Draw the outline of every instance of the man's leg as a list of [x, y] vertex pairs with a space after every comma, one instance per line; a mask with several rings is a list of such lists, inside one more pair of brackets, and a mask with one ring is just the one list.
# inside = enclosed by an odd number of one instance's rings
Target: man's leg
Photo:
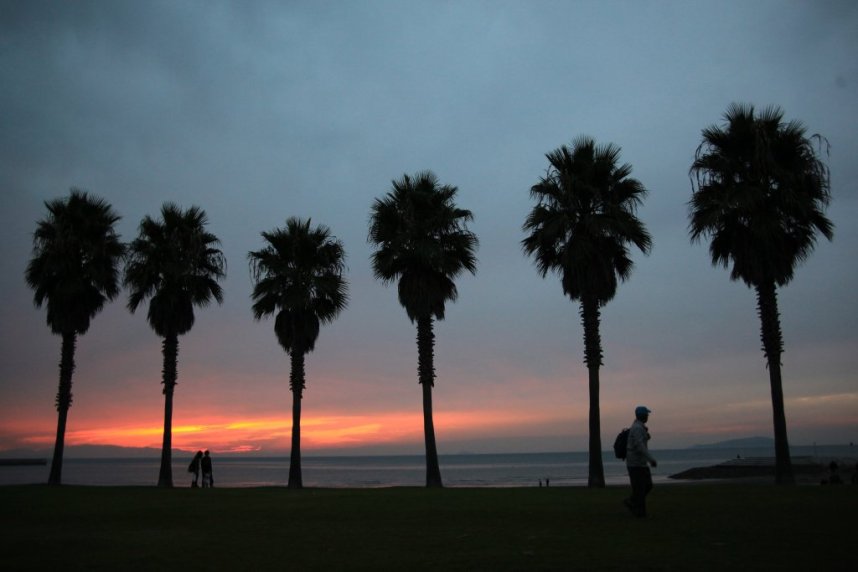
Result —
[[640, 517], [645, 516], [646, 475], [649, 470], [645, 467], [628, 467], [628, 471], [632, 489], [632, 494], [630, 499], [629, 507], [635, 515]]
[[642, 492], [640, 502], [640, 512], [639, 516], [646, 516], [646, 497], [652, 489], [653, 485], [650, 467], [643, 467], [641, 479]]

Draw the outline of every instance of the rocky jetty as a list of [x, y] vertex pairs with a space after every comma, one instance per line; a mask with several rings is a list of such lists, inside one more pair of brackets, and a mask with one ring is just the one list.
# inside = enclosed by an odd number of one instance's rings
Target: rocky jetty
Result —
[[[749, 457], [732, 459], [713, 466], [693, 468], [668, 476], [672, 479], [687, 480], [755, 478], [768, 477], [774, 478], [775, 472], [775, 457]], [[835, 459], [823, 459], [813, 457], [792, 457], [792, 464], [794, 476], [798, 479], [811, 482], [822, 482], [828, 475], [830, 462]], [[839, 465], [844, 471], [847, 482], [851, 474], [850, 469], [855, 466], [855, 460], [836, 459]]]

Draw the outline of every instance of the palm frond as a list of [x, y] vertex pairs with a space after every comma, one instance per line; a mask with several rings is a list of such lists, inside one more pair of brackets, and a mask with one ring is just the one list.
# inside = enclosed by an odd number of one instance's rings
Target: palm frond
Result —
[[25, 280], [34, 291], [34, 303], [38, 308], [47, 303], [47, 322], [54, 333], [86, 333], [92, 318], [111, 300], [118, 295], [120, 282], [119, 267], [126, 248], [113, 227], [121, 219], [105, 200], [73, 187], [68, 197], [45, 202], [48, 213], [46, 218], [38, 222], [33, 237], [33, 253], [25, 272]]
[[786, 284], [792, 279], [796, 266], [806, 259], [812, 251], [819, 233], [831, 240], [833, 236], [833, 224], [823, 213], [830, 200], [830, 173], [819, 155], [824, 138], [806, 135], [805, 127], [798, 121], [784, 122], [784, 113], [779, 107], [770, 106], [758, 113], [749, 104], [731, 104], [724, 116], [724, 124], [705, 128], [690, 171], [692, 182], [692, 197], [689, 203], [689, 232], [692, 242], [710, 237], [710, 254], [713, 265], [732, 266], [731, 278], [753, 286], [765, 284]]
[[285, 227], [262, 233], [267, 246], [247, 254], [254, 288], [252, 294], [254, 318], [258, 320], [275, 314], [275, 332], [282, 347], [289, 353], [312, 351], [319, 332], [319, 323], [331, 323], [348, 303], [347, 284], [343, 276], [345, 269], [345, 252], [342, 243], [332, 235], [329, 228], [323, 225], [313, 227], [310, 219], [303, 220], [294, 217], [287, 219]]
[[173, 202], [162, 204], [160, 221], [147, 215], [141, 220], [138, 237], [130, 244], [125, 271], [125, 284], [129, 290], [128, 308], [133, 314], [146, 299], [150, 300], [147, 320], [158, 335], [165, 336], [169, 333], [180, 335], [190, 330], [194, 323], [194, 307], [206, 307], [213, 301], [223, 303], [223, 289], [217, 282], [226, 276], [226, 259], [219, 247], [220, 242], [216, 236], [205, 229], [209, 219], [204, 211], [196, 205], [184, 210]]
[[432, 171], [422, 171], [412, 176], [405, 174], [399, 179], [392, 181], [392, 190], [383, 197], [375, 199], [370, 214], [368, 241], [377, 247], [371, 258], [374, 275], [386, 285], [398, 281], [399, 300], [412, 321], [424, 316], [443, 319], [446, 302], [455, 300], [457, 293], [452, 280], [465, 271], [475, 274], [477, 267], [476, 252], [479, 244], [476, 235], [469, 230], [467, 224], [473, 220], [472, 211], [456, 206], [455, 201], [458, 190], [455, 186], [441, 185]]
[[619, 164], [621, 148], [611, 143], [599, 145], [590, 137], [580, 136], [568, 147], [564, 145], [546, 154], [549, 164], [547, 172], [530, 190], [531, 197], [536, 200], [522, 227], [526, 235], [521, 244], [525, 254], [532, 257], [539, 273], [544, 277], [551, 271], [560, 275], [564, 293], [574, 300], [586, 295], [604, 304], [614, 296], [618, 280], [624, 280], [629, 276], [632, 266], [626, 245], [632, 244], [646, 254], [651, 250], [653, 240], [635, 213], [647, 192], [640, 182], [630, 177], [633, 168], [628, 164]]

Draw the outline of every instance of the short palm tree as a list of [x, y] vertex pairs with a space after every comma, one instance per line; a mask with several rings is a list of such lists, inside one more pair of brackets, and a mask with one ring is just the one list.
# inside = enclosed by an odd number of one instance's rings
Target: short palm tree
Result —
[[205, 307], [214, 299], [220, 304], [223, 299], [222, 289], [217, 281], [225, 276], [225, 259], [216, 236], [206, 231], [207, 217], [204, 211], [194, 206], [184, 211], [175, 204], [165, 203], [161, 210], [161, 221], [147, 216], [141, 221], [138, 238], [131, 242], [125, 272], [125, 284], [130, 290], [128, 308], [133, 314], [146, 299], [150, 299], [147, 320], [157, 335], [162, 338], [163, 367], [162, 378], [165, 408], [163, 441], [158, 486], [173, 487], [171, 460], [173, 396], [177, 378], [178, 337], [190, 331], [195, 321], [194, 307]]
[[398, 279], [398, 297], [410, 320], [417, 323], [418, 365], [418, 379], [422, 386], [427, 487], [441, 487], [442, 483], [438, 459], [433, 420], [432, 391], [435, 376], [433, 319], [444, 320], [446, 302], [456, 300], [458, 293], [453, 279], [466, 270], [475, 275], [477, 238], [465, 225], [473, 218], [470, 211], [458, 208], [453, 202], [458, 188], [448, 185], [440, 185], [432, 172], [426, 171], [392, 181], [393, 188], [384, 198], [376, 199], [372, 207], [368, 240], [378, 248], [372, 256], [372, 264], [375, 276], [386, 284]]
[[74, 356], [77, 336], [88, 332], [91, 321], [107, 302], [115, 298], [119, 291], [119, 267], [125, 248], [114, 229], [114, 224], [121, 219], [106, 201], [73, 188], [68, 198], [45, 202], [49, 215], [38, 223], [33, 239], [33, 256], [25, 272], [26, 281], [34, 291], [34, 302], [37, 308], [47, 304], [47, 322], [53, 333], [62, 336], [59, 386], [56, 401], [58, 416], [57, 432], [48, 484], [57, 485], [61, 484], [65, 432], [69, 407], [72, 401], [72, 375], [75, 367]]
[[275, 333], [280, 344], [291, 358], [290, 387], [293, 397], [292, 434], [288, 488], [302, 488], [301, 453], [301, 404], [305, 383], [305, 355], [313, 350], [320, 331], [320, 324], [332, 322], [347, 304], [347, 284], [343, 277], [345, 253], [342, 243], [330, 234], [330, 230], [324, 226], [311, 227], [311, 219], [288, 218], [285, 227], [261, 233], [267, 244], [263, 249], [248, 254], [254, 285], [252, 296], [254, 317], [258, 320], [275, 314]]
[[830, 200], [830, 182], [828, 168], [819, 158], [814, 142], [821, 143], [825, 140], [819, 136], [808, 137], [802, 124], [796, 121], [784, 122], [782, 109], [770, 107], [757, 115], [752, 105], [733, 104], [726, 110], [724, 126], [711, 126], [705, 129], [691, 169], [693, 194], [690, 204], [690, 234], [693, 242], [705, 237], [711, 238], [709, 249], [713, 265], [727, 267], [732, 263], [731, 280], [741, 280], [756, 290], [763, 348], [769, 372], [773, 409], [777, 483], [794, 483], [787, 436], [780, 359], [783, 348], [776, 289], [789, 283], [798, 264], [805, 260], [813, 250], [818, 232], [831, 241], [833, 234], [833, 223], [823, 213]]
[[598, 146], [592, 138], [582, 137], [573, 141], [572, 147], [562, 146], [546, 155], [550, 164], [548, 171], [529, 192], [537, 202], [526, 219], [522, 229], [528, 233], [522, 244], [525, 253], [534, 257], [538, 271], [545, 277], [550, 270], [559, 274], [564, 292], [570, 299], [580, 301], [580, 311], [584, 332], [584, 359], [589, 375], [589, 457], [588, 487], [601, 487], [605, 485], [602, 458], [599, 393], [600, 389], [599, 372], [603, 356], [600, 335], [600, 309], [615, 296], [619, 282], [629, 278], [633, 267], [628, 246], [633, 245], [646, 254], [650, 251], [652, 243], [650, 235], [635, 213], [647, 191], [639, 181], [629, 176], [633, 168], [627, 164], [619, 165], [620, 149], [612, 144]]

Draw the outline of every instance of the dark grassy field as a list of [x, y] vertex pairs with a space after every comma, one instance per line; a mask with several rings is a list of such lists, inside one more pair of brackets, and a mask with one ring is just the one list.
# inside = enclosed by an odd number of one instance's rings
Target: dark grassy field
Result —
[[184, 489], [17, 486], [0, 487], [0, 564], [4, 570], [407, 570], [683, 570], [852, 568], [856, 555], [858, 486], [775, 487], [770, 485], [662, 485], [650, 495], [650, 519], [633, 519], [621, 504], [626, 488], [464, 489], [289, 490], [277, 488], [245, 489]]

